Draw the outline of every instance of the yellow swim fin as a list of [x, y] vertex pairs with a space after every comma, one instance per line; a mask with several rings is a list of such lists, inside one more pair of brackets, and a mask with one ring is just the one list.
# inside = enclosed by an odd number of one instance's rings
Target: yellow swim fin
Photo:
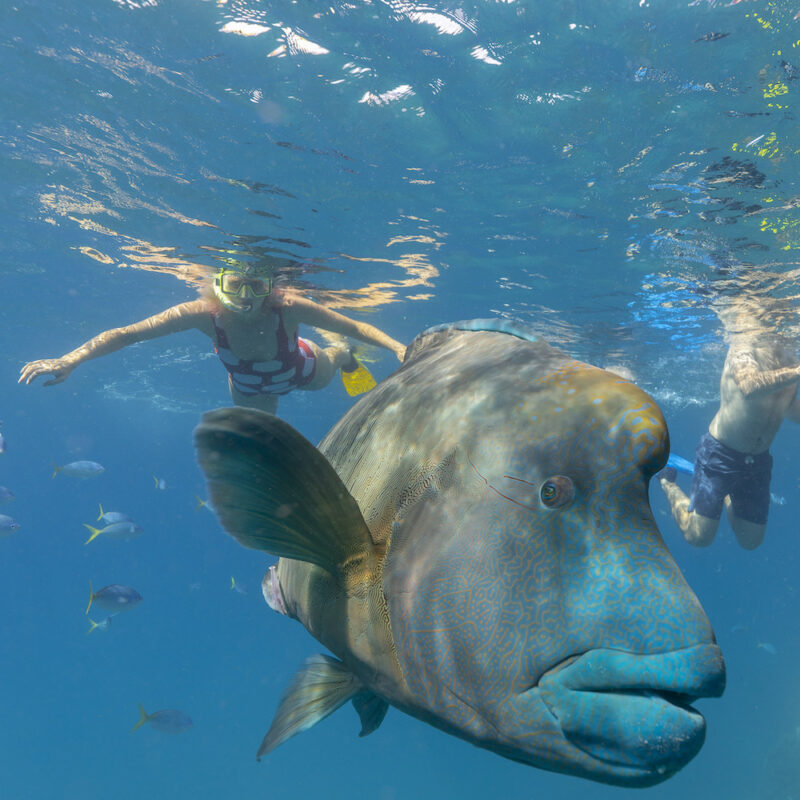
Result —
[[366, 367], [361, 364], [354, 355], [352, 360], [358, 365], [355, 369], [350, 371], [340, 370], [342, 381], [345, 389], [350, 396], [356, 396], [369, 391], [377, 385], [375, 379]]

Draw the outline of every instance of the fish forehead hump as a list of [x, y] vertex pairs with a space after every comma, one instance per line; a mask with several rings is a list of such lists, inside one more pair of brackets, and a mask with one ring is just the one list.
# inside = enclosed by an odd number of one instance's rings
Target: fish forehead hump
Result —
[[489, 426], [514, 436], [510, 417], [535, 375], [567, 360], [565, 355], [541, 341], [532, 342], [502, 333], [447, 330], [415, 338], [403, 366], [359, 401], [318, 445], [358, 503], [376, 543], [384, 543], [389, 537], [392, 521], [409, 492], [414, 496], [417, 485], [424, 485], [430, 474], [445, 465], [456, 448], [466, 453]]
[[[587, 443], [582, 441], [593, 427], [601, 451], [590, 454], [596, 467], [601, 460], [645, 468], [650, 475], [662, 465], [669, 442], [663, 416], [654, 401], [638, 388], [615, 375], [576, 361], [542, 341], [530, 341], [501, 332], [448, 330], [418, 337], [409, 349], [409, 357], [400, 369], [359, 402], [332, 430], [319, 446], [358, 502], [377, 542], [386, 540], [386, 514], [396, 507], [400, 494], [458, 450], [463, 453], [490, 442], [498, 449], [498, 462], [508, 458], [510, 446], [516, 448], [521, 440], [543, 441], [550, 436], [559, 436], [561, 454], [587, 450]], [[627, 450], [622, 457], [608, 448]]]
[[[596, 470], [602, 465], [613, 464], [622, 471], [642, 471], [643, 477], [648, 478], [663, 466], [667, 458], [669, 446], [668, 430], [661, 410], [649, 395], [630, 382], [604, 370], [576, 361], [567, 361], [550, 370], [539, 374], [535, 382], [535, 389], [523, 398], [518, 421], [526, 426], [528, 434], [544, 454], [546, 443], [554, 437], [558, 438], [560, 446], [555, 449], [561, 462], [569, 461], [571, 447], [579, 449], [584, 465], [589, 464]], [[586, 462], [587, 450], [592, 459]]]

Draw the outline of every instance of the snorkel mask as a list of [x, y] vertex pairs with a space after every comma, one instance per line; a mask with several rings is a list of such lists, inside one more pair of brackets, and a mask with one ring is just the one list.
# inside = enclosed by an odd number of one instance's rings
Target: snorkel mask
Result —
[[246, 312], [254, 309], [256, 300], [262, 300], [272, 292], [273, 282], [271, 277], [256, 274], [250, 275], [237, 271], [223, 269], [215, 276], [213, 286], [215, 296], [224, 307], [235, 312]]

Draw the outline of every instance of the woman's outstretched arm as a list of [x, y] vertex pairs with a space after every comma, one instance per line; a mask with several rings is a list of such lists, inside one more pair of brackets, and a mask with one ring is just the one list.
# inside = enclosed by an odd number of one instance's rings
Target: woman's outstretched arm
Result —
[[284, 300], [284, 306], [296, 321], [332, 332], [351, 337], [392, 351], [401, 362], [404, 358], [406, 346], [372, 325], [351, 319], [339, 313], [297, 295], [287, 293]]
[[138, 342], [163, 336], [180, 331], [196, 328], [211, 336], [211, 324], [207, 300], [200, 299], [174, 306], [148, 318], [130, 325], [108, 330], [94, 337], [77, 348], [58, 358], [37, 360], [28, 363], [22, 368], [19, 383], [29, 384], [39, 376], [49, 374], [54, 377], [44, 383], [45, 387], [64, 381], [77, 366], [85, 361], [103, 356]]

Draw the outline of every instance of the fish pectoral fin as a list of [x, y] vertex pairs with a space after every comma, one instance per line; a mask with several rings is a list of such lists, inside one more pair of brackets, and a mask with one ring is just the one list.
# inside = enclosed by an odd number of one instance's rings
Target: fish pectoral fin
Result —
[[353, 673], [338, 659], [321, 654], [310, 657], [296, 674], [282, 696], [275, 716], [257, 754], [257, 760], [296, 734], [308, 729], [332, 713], [362, 690], [362, 685]]
[[316, 564], [338, 578], [357, 575], [368, 576], [376, 563], [375, 547], [358, 505], [326, 458], [292, 426], [275, 416], [261, 411], [239, 407], [219, 409], [205, 414], [194, 435], [198, 459], [207, 479], [211, 504], [225, 529], [244, 546], [267, 551], [274, 555]]
[[385, 700], [370, 692], [362, 690], [353, 698], [352, 703], [360, 718], [362, 727], [359, 733], [359, 737], [364, 737], [375, 731], [381, 724], [388, 710], [389, 705]]

